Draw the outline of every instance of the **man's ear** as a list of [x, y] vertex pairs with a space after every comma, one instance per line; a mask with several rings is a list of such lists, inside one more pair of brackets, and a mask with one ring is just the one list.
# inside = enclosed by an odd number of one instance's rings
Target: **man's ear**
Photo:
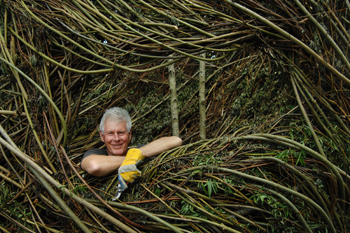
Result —
[[104, 142], [104, 138], [102, 133], [101, 130], [99, 132], [101, 141]]
[[129, 143], [131, 141], [132, 135], [132, 129], [130, 129], [129, 136]]

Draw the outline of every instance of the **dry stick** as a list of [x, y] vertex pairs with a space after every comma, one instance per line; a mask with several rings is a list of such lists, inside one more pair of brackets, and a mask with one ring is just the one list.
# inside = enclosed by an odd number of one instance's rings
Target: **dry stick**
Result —
[[9, 216], [2, 210], [0, 210], [0, 215], [13, 222], [21, 228], [25, 230], [25, 232], [29, 232], [34, 233], [36, 232], [32, 231], [28, 228], [22, 224], [15, 220]]
[[[2, 155], [5, 159], [7, 163], [7, 166], [8, 164], [13, 172], [14, 172], [22, 186], [25, 182], [24, 181], [19, 175], [16, 170], [13, 166], [12, 164], [6, 155], [1, 144], [0, 143], [0, 147], [2, 154]], [[6, 131], [2, 128], [1, 124], [0, 123], [0, 133], [3, 134], [2, 132]]]
[[233, 6], [241, 10], [258, 19], [278, 32], [287, 39], [291, 39], [290, 40], [298, 45], [311, 55], [335, 75], [347, 83], [350, 84], [350, 80], [345, 76], [342, 74], [315, 52], [309, 47], [301, 41], [278, 26], [270, 21], [249, 9], [237, 3], [232, 2], [232, 0], [224, 0]]
[[[200, 120], [199, 124], [200, 132], [200, 136], [201, 140], [207, 139], [206, 138], [206, 109], [205, 102], [206, 104], [205, 87], [206, 79], [205, 74], [206, 76], [205, 67], [205, 62], [201, 60], [199, 62], [199, 116]], [[202, 56], [204, 59], [206, 56], [206, 54], [204, 53], [199, 56]]]
[[318, 199], [317, 199], [320, 203], [322, 207], [326, 212], [328, 216], [331, 216], [328, 209], [327, 205], [324, 201], [323, 197], [321, 196], [319, 192], [316, 188], [311, 179], [303, 174], [297, 169], [293, 166], [275, 157], [261, 157], [257, 159], [268, 160], [270, 160], [275, 161], [290, 169], [296, 174], [304, 180], [305, 180], [311, 189]]
[[39, 138], [39, 137], [32, 122], [29, 111], [28, 110], [25, 98], [23, 96], [23, 104], [28, 121], [29, 124], [33, 134], [38, 146], [39, 147], [41, 152], [44, 157], [50, 168], [53, 173], [57, 173], [57, 171], [56, 169], [51, 162], [45, 150], [44, 149], [40, 139]]
[[283, 202], [284, 203], [288, 205], [297, 216], [299, 220], [303, 226], [305, 228], [302, 230], [307, 230], [307, 232], [312, 233], [314, 233], [313, 232], [310, 227], [307, 223], [305, 219], [301, 214], [300, 212], [295, 206], [292, 202], [283, 195], [278, 192], [275, 191], [271, 189], [261, 186], [256, 185], [257, 187], [261, 189], [266, 190], [269, 192], [270, 192], [281, 199]]
[[[345, 132], [349, 135], [350, 135], [350, 129], [345, 125], [343, 121], [332, 107], [323, 97], [321, 97], [323, 101], [326, 105], [332, 112], [334, 116]], [[348, 118], [350, 117], [346, 115], [347, 119]]]
[[[132, 229], [110, 215], [106, 213], [100, 209], [89, 203], [82, 198], [77, 196], [58, 182], [54, 179], [48, 174], [38, 165], [34, 162], [32, 161], [30, 157], [19, 150], [12, 140], [11, 139], [9, 143], [4, 140], [4, 139], [0, 137], [0, 143], [2, 144], [14, 153], [19, 157], [25, 162], [32, 167], [54, 186], [61, 189], [68, 195], [69, 195], [76, 201], [93, 211], [94, 211], [114, 224], [118, 227], [127, 232], [137, 233], [133, 230]], [[4, 131], [3, 133], [8, 137], [8, 136]]]
[[12, 233], [8, 231], [0, 225], [0, 230], [1, 230], [5, 233]]
[[[342, 142], [339, 136], [335, 131], [333, 128], [333, 127], [327, 118], [324, 112], [319, 106], [316, 101], [308, 90], [303, 84], [302, 86], [304, 90], [311, 100], [311, 101], [319, 112], [320, 112], [324, 120], [327, 124], [329, 128], [329, 129], [326, 127], [320, 119], [319, 120], [324, 129], [327, 133], [331, 139], [338, 143], [338, 147], [339, 146], [344, 157], [348, 162], [349, 163], [349, 159], [346, 155], [346, 153], [344, 150], [345, 147]], [[298, 70], [296, 70], [299, 76], [302, 75]], [[316, 118], [317, 117], [318, 119], [318, 114], [314, 114]]]
[[[133, 119], [132, 120], [133, 123], [138, 121], [138, 120], [143, 118], [151, 112], [160, 105], [166, 101], [170, 98], [169, 94], [168, 96], [164, 98], [165, 99], [154, 106], [147, 112], [141, 116], [137, 117], [139, 118]], [[180, 86], [177, 90], [178, 91], [184, 87], [189, 81], [188, 79], [187, 81]]]
[[68, 206], [65, 202], [55, 191], [50, 185], [39, 172], [35, 170], [32, 166], [29, 165], [29, 168], [31, 171], [40, 182], [45, 188], [47, 190], [51, 197], [53, 197], [55, 200], [61, 207], [64, 211], [80, 228], [82, 230], [89, 233], [91, 232], [89, 228], [80, 220]]
[[15, 181], [9, 177], [5, 175], [1, 172], [0, 173], [0, 178], [2, 178], [10, 183], [15, 186], [19, 188], [19, 189], [23, 189], [23, 186], [19, 183]]
[[[85, 9], [89, 9], [92, 13], [95, 13], [98, 17], [98, 19], [103, 21], [109, 26], [110, 30], [114, 30], [115, 28], [119, 30], [123, 31], [123, 28], [116, 24], [109, 18], [100, 12], [94, 6], [94, 8], [79, 0], [75, 1], [73, 1], [76, 5], [79, 4], [83, 5], [83, 7], [79, 5], [79, 8], [85, 12], [86, 12], [86, 14], [90, 15], [89, 12], [85, 11]], [[91, 16], [91, 17], [97, 24], [100, 28], [106, 28], [98, 22]], [[92, 5], [89, 1], [90, 5]]]
[[[63, 144], [65, 147], [67, 140], [67, 128], [65, 120], [62, 115], [60, 111], [56, 105], [53, 101], [40, 86], [36, 83], [29, 77], [26, 74], [16, 67], [12, 65], [12, 64], [0, 57], [0, 60], [4, 61], [6, 63], [13, 68], [24, 77], [38, 89], [44, 97], [48, 100], [59, 116], [61, 121], [62, 127], [62, 128], [64, 131], [64, 140]], [[54, 171], [56, 170], [54, 169], [53, 169]], [[41, 146], [41, 143], [40, 144]]]
[[333, 47], [336, 52], [340, 57], [341, 59], [345, 64], [348, 70], [349, 73], [350, 71], [350, 64], [349, 62], [339, 47], [332, 38], [327, 32], [321, 25], [307, 10], [298, 0], [294, 0], [294, 1], [299, 7], [309, 18], [315, 25], [319, 30], [326, 38], [330, 43]]
[[[328, 21], [330, 21], [340, 37], [348, 49], [349, 45], [348, 43], [350, 39], [350, 37], [346, 31], [346, 30], [339, 20], [332, 11], [329, 7], [325, 1], [324, 3], [325, 7], [327, 8], [328, 12], [330, 12], [334, 19], [336, 20], [337, 24], [333, 21], [333, 20], [328, 14], [324, 14], [324, 15]], [[320, 14], [326, 11], [323, 8], [323, 7], [313, 0], [308, 0], [316, 7], [321, 8], [321, 10]], [[339, 27], [337, 26], [338, 24], [339, 26]], [[339, 28], [340, 26], [341, 30]]]
[[85, 208], [88, 213], [92, 218], [105, 232], [109, 232], [103, 225], [100, 220], [97, 219], [91, 212], [88, 208]]
[[[32, 208], [40, 222], [47, 232], [48, 232], [47, 226], [45, 224], [40, 216], [33, 203], [31, 199], [30, 198], [29, 194], [26, 191], [26, 195], [29, 202]], [[33, 215], [33, 217], [33, 222], [35, 219]]]
[[[142, 214], [148, 217], [153, 219], [158, 222], [166, 226], [176, 232], [182, 232], [178, 230], [180, 229], [176, 227], [175, 227], [169, 223], [159, 218], [155, 215], [137, 207], [131, 205], [127, 205], [123, 203], [119, 203], [110, 201], [107, 202], [112, 206], [114, 206], [120, 208], [133, 210]], [[95, 203], [99, 202], [99, 200], [97, 200], [91, 199], [90, 202]], [[182, 230], [181, 228], [180, 230]]]
[[[282, 190], [287, 192], [302, 199], [307, 203], [308, 203], [313, 207], [322, 215], [333, 233], [336, 233], [336, 231], [333, 224], [331, 220], [321, 207], [316, 203], [308, 197], [298, 192], [274, 182], [250, 175], [237, 171], [230, 169], [220, 167], [206, 166], [208, 169], [213, 170], [217, 170], [231, 173], [239, 176], [257, 181], [271, 186]], [[199, 167], [194, 167], [190, 169], [198, 169]], [[200, 167], [201, 168], [205, 168], [201, 166]]]
[[327, 156], [325, 154], [319, 140], [308, 117], [305, 109], [302, 103], [296, 86], [297, 86], [296, 81], [295, 83], [294, 77], [291, 77], [292, 84], [297, 101], [300, 109], [309, 128], [313, 137], [317, 147], [320, 153], [325, 157]]
[[[184, 42], [176, 38], [171, 37], [167, 35], [161, 34], [158, 32], [152, 30], [148, 28], [143, 27], [140, 25], [144, 25], [148, 24], [148, 22], [142, 23], [134, 23], [134, 22], [129, 20], [125, 18], [123, 19], [129, 22], [129, 23], [142, 28], [143, 29], [147, 31], [152, 32], [156, 34], [160, 35], [169, 39], [179, 41], [183, 44], [191, 44], [192, 46], [196, 46], [196, 45], [186, 42]], [[99, 3], [103, 8], [106, 12], [107, 12], [113, 17], [115, 17], [115, 13], [110, 12], [104, 5], [99, 2]], [[123, 41], [126, 43], [131, 43], [128, 41]], [[144, 56], [146, 55], [139, 54], [139, 56]], [[136, 44], [137, 47], [142, 46]], [[104, 46], [108, 46], [109, 45], [103, 44]], [[203, 48], [204, 47], [198, 46], [199, 48]], [[165, 23], [159, 23], [162, 25]], [[117, 49], [115, 48], [111, 46], [113, 49]], [[178, 27], [174, 26], [172, 27], [176, 27], [176, 28]], [[118, 19], [117, 19], [118, 21], [120, 20]], [[117, 16], [120, 17], [122, 16]], [[171, 26], [173, 25], [168, 25]], [[101, 41], [100, 43], [102, 44]]]
[[[312, 102], [312, 105], [306, 96], [304, 92], [301, 88], [300, 86], [296, 81], [296, 85], [306, 102], [311, 110], [313, 115], [316, 119], [317, 121], [326, 132], [331, 139], [336, 143], [339, 143], [338, 146], [343, 154], [343, 158], [347, 160], [348, 163], [349, 161], [349, 160], [343, 148], [342, 142], [341, 141], [337, 134], [332, 134], [328, 129], [320, 118], [319, 115], [314, 108], [315, 105], [317, 109], [318, 109], [322, 116], [325, 116], [323, 112], [318, 105], [306, 88], [304, 85], [302, 86], [305, 91], [309, 96]], [[332, 130], [333, 132], [333, 128], [331, 128]], [[328, 121], [327, 118], [326, 121]]]
[[[234, 223], [235, 224], [240, 227], [246, 230], [247, 230], [246, 226], [241, 226], [241, 224], [234, 218], [231, 217], [233, 216], [225, 216], [222, 214], [217, 210], [207, 203], [204, 199], [200, 198], [198, 198], [201, 202], [205, 204], [206, 206], [207, 207], [214, 212], [219, 216], [223, 218], [224, 219], [233, 221]], [[199, 203], [199, 204], [201, 207], [203, 206]], [[190, 197], [187, 193], [186, 195]]]
[[183, 24], [187, 26], [196, 31], [200, 32], [200, 33], [208, 36], [209, 37], [215, 37], [215, 36], [207, 32], [192, 25], [175, 17], [169, 12], [166, 13], [154, 7], [142, 0], [139, 1], [143, 3], [143, 4], [147, 6], [158, 13], [168, 18], [177, 20], [178, 22]]
[[[65, 50], [72, 54], [73, 54], [78, 57], [85, 60], [90, 63], [95, 64], [99, 66], [111, 67], [109, 66], [111, 65], [104, 64], [88, 58], [83, 55], [79, 54], [79, 53], [74, 51], [63, 45], [58, 44], [58, 42], [53, 38], [49, 36], [49, 37], [52, 43], [59, 47], [60, 47]], [[87, 40], [93, 40], [87, 37], [83, 36], [82, 37]], [[94, 42], [97, 43], [101, 43], [102, 45], [102, 42], [96, 41]], [[56, 67], [53, 71], [58, 68], [57, 65]], [[50, 75], [51, 77], [51, 74], [54, 72], [51, 72]], [[73, 31], [72, 31], [73, 33], [75, 32]], [[66, 60], [66, 58], [63, 59]], [[77, 34], [76, 32], [75, 34]], [[79, 33], [78, 35], [80, 35]], [[107, 48], [107, 45], [106, 46]]]
[[[215, 61], [220, 60], [227, 56], [228, 55], [224, 55], [220, 57], [207, 59], [200, 56], [196, 56], [192, 54], [182, 51], [160, 41], [152, 38], [133, 28], [122, 21], [119, 17], [115, 17], [115, 19], [119, 21], [121, 24], [140, 36], [145, 38], [161, 46], [171, 50], [178, 53], [195, 59], [208, 61], [212, 62]], [[176, 38], [173, 38], [163, 34], [160, 34], [154, 31], [151, 31], [158, 34], [162, 36], [182, 43], [186, 45], [190, 45], [199, 48], [207, 49], [210, 50], [210, 48], [206, 48], [198, 45], [192, 44], [188, 42], [184, 42]], [[127, 21], [131, 24], [135, 26], [141, 27], [142, 26], [129, 20], [122, 18]], [[145, 30], [150, 30], [150, 29], [142, 27]]]
[[[232, 185], [228, 183], [224, 180], [221, 179], [221, 178], [207, 174], [205, 175], [207, 176], [217, 180], [222, 183], [226, 185], [234, 191], [235, 193], [234, 195], [238, 197], [240, 197], [246, 200], [246, 203], [250, 203], [253, 207], [255, 205], [253, 201], [251, 200], [245, 195], [237, 189]], [[218, 201], [214, 201], [215, 203], [219, 203]]]
[[[319, 122], [324, 130], [325, 130], [329, 137], [335, 140], [333, 135], [332, 132], [334, 133], [334, 131], [332, 127], [324, 113], [317, 103], [316, 101], [308, 90], [306, 86], [305, 88], [305, 85], [301, 85], [302, 89], [304, 90], [299, 90], [302, 94], [304, 98], [307, 102], [309, 106], [312, 110], [314, 117], [316, 117], [318, 122]], [[330, 128], [330, 131], [322, 121], [318, 116], [318, 115], [313, 107], [310, 102], [310, 101], [307, 100], [307, 98], [303, 92], [306, 92], [307, 95], [310, 99], [312, 103], [316, 108], [321, 114], [323, 118], [327, 123], [327, 124]], [[300, 72], [299, 74], [298, 70], [296, 76], [299, 78]], [[299, 82], [303, 82], [300, 79], [299, 80]], [[299, 88], [301, 87], [298, 85], [296, 86]]]
[[[181, 199], [192, 206], [205, 214], [210, 217], [215, 219], [220, 222], [220, 224], [221, 228], [227, 231], [235, 233], [237, 233], [240, 231], [237, 231], [223, 224], [224, 223], [228, 224], [229, 225], [234, 225], [233, 222], [231, 222], [228, 220], [222, 218], [211, 213], [205, 209], [199, 206], [193, 202], [195, 200], [188, 200], [178, 193], [174, 194], [178, 196], [181, 198]], [[168, 186], [169, 183], [165, 184], [161, 183], [159, 184], [170, 190], [172, 190]], [[182, 192], [181, 190], [178, 190], [184, 194], [185, 195], [189, 195], [185, 192]], [[204, 221], [204, 219], [200, 218], [201, 221]], [[191, 218], [190, 216], [189, 218]]]
[[[59, 62], [56, 61], [38, 50], [27, 42], [17, 34], [14, 32], [12, 28], [9, 28], [12, 33], [27, 46], [39, 55], [58, 66], [66, 70], [82, 74], [93, 74], [104, 73], [108, 73], [118, 68], [129, 71], [139, 73], [151, 71], [161, 68], [162, 68], [170, 64], [171, 63], [167, 63], [150, 68], [141, 70], [129, 68], [133, 66], [126, 67], [128, 66], [121, 66], [116, 63], [112, 63], [114, 64], [110, 66], [113, 68], [94, 70], [87, 70], [89, 71], [75, 69], [64, 65]], [[174, 62], [178, 61], [179, 60], [175, 60]]]
[[[345, 175], [346, 175], [346, 173], [333, 164], [323, 156], [315, 151], [301, 144], [290, 139], [279, 136], [266, 134], [254, 134], [252, 135], [233, 138], [230, 138], [230, 140], [260, 140], [269, 141], [277, 143], [283, 143], [281, 144], [288, 143], [287, 146], [292, 146], [293, 148], [298, 147], [311, 155], [325, 164], [329, 169], [333, 171], [333, 172], [337, 178], [339, 186], [341, 197], [344, 201], [345, 199], [345, 193], [344, 186], [346, 187], [342, 178], [339, 173], [340, 172]], [[342, 205], [346, 205], [343, 203], [342, 201]], [[278, 140], [279, 141], [274, 141], [274, 140]]]
[[129, 6], [130, 5], [126, 3], [122, 0], [120, 0], [118, 1], [128, 9], [126, 10], [128, 10], [138, 17], [140, 19], [137, 21], [141, 21], [141, 22], [146, 20], [150, 20], [143, 17], [141, 17], [141, 15], [136, 12], [133, 8]]
[[[171, 92], [171, 96], [170, 100], [171, 104], [171, 112], [172, 126], [173, 136], [179, 136], [179, 128], [178, 109], [178, 104], [176, 88], [176, 84], [175, 67], [173, 62], [172, 64], [168, 66], [169, 72], [169, 87]], [[172, 60], [171, 58], [170, 61]]]
[[[38, 233], [42, 233], [39, 226], [38, 225], [37, 221], [35, 221], [35, 219], [32, 213], [31, 215], [32, 219], [35, 226], [38, 232]], [[28, 220], [28, 218], [25, 219]]]
[[174, 30], [178, 30], [178, 27], [177, 26], [164, 23], [147, 22], [139, 22], [140, 25], [151, 26], [157, 26], [164, 27], [168, 27]]
[[[85, 4], [84, 3], [85, 7], [81, 6], [82, 2], [79, 1], [79, 4], [77, 1], [73, 0], [72, 2], [93, 22], [99, 27], [101, 28], [108, 29], [106, 28], [95, 19], [86, 9], [87, 8], [96, 12], [93, 13], [97, 13], [96, 11], [89, 6]], [[107, 16], [101, 15], [99, 16], [102, 17], [108, 21], [109, 19], [105, 17]], [[124, 30], [122, 29], [118, 27], [119, 30]], [[110, 22], [114, 23], [111, 21], [110, 21]]]
[[[188, 6], [189, 4], [193, 6], [199, 7], [199, 5], [193, 4], [192, 0], [191, 2], [186, 1], [190, 4], [181, 3], [176, 0], [175, 2], [179, 4], [183, 9], [189, 12], [189, 14], [194, 16], [198, 18], [199, 22], [207, 26], [210, 24], [208, 23], [202, 18], [200, 14], [198, 14], [189, 7]], [[206, 17], [206, 14], [204, 14], [204, 17]], [[198, 11], [201, 12], [201, 10]]]
[[68, 41], [80, 48], [84, 51], [102, 60], [111, 65], [112, 68], [108, 69], [95, 70], [91, 71], [86, 71], [74, 69], [66, 66], [60, 63], [59, 63], [43, 53], [39, 51], [28, 43], [10, 28], [9, 28], [12, 33], [17, 36], [17, 38], [21, 40], [27, 46], [38, 54], [56, 65], [57, 65], [65, 69], [70, 71], [84, 74], [101, 73], [107, 73], [117, 68], [133, 72], [145, 72], [155, 70], [165, 66], [169, 65], [168, 63], [162, 64], [164, 65], [157, 66], [147, 69], [141, 70], [129, 68], [130, 67], [120, 65], [109, 60], [89, 50], [85, 47], [83, 46], [79, 43], [73, 40], [62, 33], [56, 30], [44, 22], [31, 12], [24, 2], [22, 2], [27, 11], [38, 21], [46, 27]]
[[[145, 185], [141, 184], [141, 186], [153, 196], [156, 198], [169, 209], [175, 214], [182, 218], [184, 218], [181, 215], [170, 206], [167, 204], [160, 198], [147, 188]], [[171, 229], [176, 232], [180, 232], [179, 233], [181, 232], [179, 228], [171, 226], [173, 227]]]
[[[260, 229], [265, 232], [267, 231], [267, 230], [258, 224], [251, 220], [238, 213], [227, 208], [224, 206], [228, 206], [227, 205], [223, 205], [221, 208], [226, 212], [236, 217], [236, 218], [240, 218], [245, 221]], [[271, 213], [269, 212], [268, 212], [269, 214]]]
[[[235, 144], [236, 142], [236, 140], [246, 139], [251, 140], [249, 139], [256, 140], [262, 140], [274, 143], [281, 144], [288, 147], [293, 148], [298, 148], [298, 147], [290, 143], [281, 141], [279, 140], [266, 138], [261, 136], [259, 136], [253, 135], [255, 136], [250, 135], [250, 136], [235, 137], [227, 136], [223, 136], [221, 139], [222, 141], [220, 145], [222, 145], [221, 146], [230, 142]], [[213, 141], [217, 141], [220, 139], [213, 139]]]
[[[292, 144], [292, 145], [296, 146], [305, 151], [314, 157], [322, 162], [334, 173], [337, 178], [337, 182], [340, 190], [340, 195], [342, 199], [342, 200], [346, 200], [345, 195], [345, 191], [344, 187], [345, 185], [343, 180], [339, 172], [340, 169], [329, 161], [328, 159], [310, 148], [302, 144], [287, 138], [279, 136], [274, 135], [262, 134], [256, 134], [250, 136], [254, 138], [255, 136], [259, 137], [265, 137], [265, 138], [274, 140], [275, 139]], [[343, 208], [344, 208], [345, 203], [342, 202]], [[244, 136], [240, 138], [246, 138], [246, 136]]]
[[[20, 196], [22, 192], [26, 190], [29, 186], [30, 185], [32, 184], [33, 180], [31, 180], [22, 188], [21, 189], [16, 195], [16, 196], [11, 199], [7, 204], [8, 205], [18, 197]], [[19, 187], [18, 185], [15, 186]], [[0, 147], [2, 147], [1, 144]]]
[[[5, 59], [7, 57], [9, 63], [13, 65], [14, 65], [14, 63], [13, 59], [11, 55], [7, 49], [6, 44], [7, 44], [5, 39], [0, 32], [0, 44], [4, 44], [1, 46], [0, 46], [2, 51], [2, 55]], [[14, 66], [10, 66], [10, 68], [13, 74], [14, 75], [18, 85], [21, 91], [21, 93], [26, 100], [28, 100], [28, 96], [24, 88], [21, 80], [20, 80], [18, 72], [12, 67]], [[7, 26], [6, 24], [4, 25], [6, 28], [6, 33], [7, 31]]]
[[7, 28], [8, 20], [8, 7], [5, 7], [4, 18], [4, 23], [3, 25], [4, 29], [3, 27], [4, 34], [4, 38], [3, 36], [4, 40], [3, 43], [4, 43], [3, 47], [5, 47], [6, 46], [8, 41], [7, 42], [8, 32]]
[[[46, 88], [45, 88], [50, 99], [52, 99], [52, 95], [51, 90], [50, 83], [49, 70], [48, 72], [49, 66], [50, 65], [46, 62], [43, 62], [42, 75], [45, 79], [43, 82], [43, 87], [45, 83], [46, 84]], [[51, 112], [54, 119], [54, 128], [56, 133], [58, 134], [60, 130], [59, 129], [59, 128], [56, 116], [55, 111], [53, 107], [49, 105], [48, 108], [50, 113]], [[67, 105], [70, 106], [70, 104], [68, 100], [67, 101]], [[62, 110], [59, 112], [63, 112]], [[59, 70], [58, 73], [60, 74]]]
[[[336, 113], [336, 112], [325, 98], [318, 94], [317, 91], [313, 93], [317, 94], [317, 96], [320, 101], [325, 104], [327, 108], [331, 111], [336, 119], [339, 123], [343, 129], [349, 136], [350, 134], [350, 130], [344, 123], [340, 117]], [[314, 89], [312, 86], [305, 77], [305, 75], [301, 73], [301, 71], [297, 69], [294, 70], [297, 72], [299, 78], [301, 78], [305, 84], [306, 83], [309, 87], [310, 89]], [[326, 120], [326, 121], [331, 129], [333, 129], [331, 124], [330, 124], [328, 120]], [[328, 117], [324, 116], [325, 119], [328, 119], [326, 118]]]
[[[87, 188], [88, 186], [88, 188], [98, 200], [110, 210], [121, 218], [123, 219], [130, 224], [135, 226], [136, 227], [145, 228], [143, 229], [148, 229], [148, 228], [149, 227], [142, 226], [133, 222], [127, 218], [115, 209], [110, 206], [107, 202], [103, 200], [101, 196], [96, 193], [87, 183], [81, 176], [74, 167], [67, 155], [63, 147], [61, 145], [61, 150], [67, 161], [71, 168], [79, 179], [80, 179], [82, 183], [84, 183]], [[152, 230], [152, 228], [151, 228], [148, 230]]]
[[[324, 4], [325, 6], [337, 23], [335, 24], [331, 18], [327, 14], [327, 19], [331, 21], [333, 26], [337, 29], [338, 34], [343, 38], [345, 34], [346, 38], [347, 36], [347, 42], [345, 39], [344, 43], [345, 41], [348, 49], [349, 44], [348, 43], [350, 40], [350, 36], [344, 27], [341, 23], [338, 18], [334, 13], [334, 11], [330, 9], [329, 5], [325, 2], [323, 2], [323, 6]], [[337, 26], [338, 24], [341, 29], [341, 31]], [[309, 1], [313, 2], [315, 1], [311, 0]], [[316, 4], [318, 5], [317, 2]], [[340, 32], [342, 31], [343, 33]]]
[[55, 138], [54, 138], [50, 125], [46, 116], [45, 112], [43, 112], [43, 115], [45, 119], [47, 125], [51, 138], [51, 140], [53, 144], [59, 161], [63, 172], [67, 182], [70, 189], [74, 189], [74, 187], [69, 178], [68, 177], [63, 164], [61, 156], [59, 154]]
[[349, 0], [345, 0], [345, 2], [347, 6], [349, 11], [350, 11], [350, 5]]

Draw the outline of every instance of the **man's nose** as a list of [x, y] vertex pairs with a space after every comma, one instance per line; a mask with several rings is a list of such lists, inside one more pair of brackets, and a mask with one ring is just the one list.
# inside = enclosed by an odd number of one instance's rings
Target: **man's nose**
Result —
[[114, 134], [113, 136], [113, 140], [118, 141], [119, 139], [119, 135], [118, 134]]

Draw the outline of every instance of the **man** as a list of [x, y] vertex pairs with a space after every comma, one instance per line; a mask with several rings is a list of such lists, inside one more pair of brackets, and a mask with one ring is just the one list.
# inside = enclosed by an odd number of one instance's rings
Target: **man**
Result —
[[102, 118], [100, 125], [100, 135], [101, 141], [105, 143], [106, 149], [92, 149], [87, 151], [82, 158], [81, 167], [90, 174], [98, 177], [107, 175], [115, 171], [120, 168], [118, 172], [127, 182], [131, 182], [141, 174], [136, 167], [137, 163], [141, 161], [146, 157], [154, 156], [172, 148], [182, 145], [182, 140], [178, 137], [174, 136], [168, 137], [163, 137], [136, 149], [132, 149], [128, 150], [128, 146], [131, 140], [131, 119], [127, 111], [121, 108], [115, 107], [106, 110]]

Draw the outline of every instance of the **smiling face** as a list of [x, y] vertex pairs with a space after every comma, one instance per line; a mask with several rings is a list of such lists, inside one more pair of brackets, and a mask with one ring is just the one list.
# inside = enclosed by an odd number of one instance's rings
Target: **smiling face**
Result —
[[104, 129], [104, 133], [100, 132], [101, 141], [105, 143], [107, 149], [108, 155], [126, 155], [128, 145], [129, 145], [131, 138], [131, 132], [128, 132], [127, 129], [126, 122], [124, 121], [120, 121], [108, 120], [108, 118], [105, 122]]

